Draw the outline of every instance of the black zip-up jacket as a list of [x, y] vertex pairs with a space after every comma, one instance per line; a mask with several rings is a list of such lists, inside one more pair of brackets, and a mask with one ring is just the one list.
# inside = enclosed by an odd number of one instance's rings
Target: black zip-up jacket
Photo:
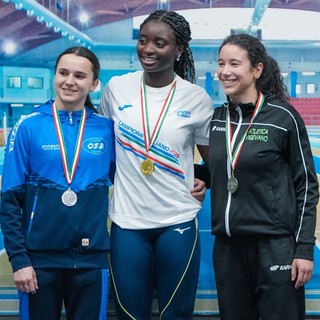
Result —
[[[233, 175], [238, 181], [238, 189], [232, 194], [227, 189], [227, 181], [230, 176], [230, 164], [227, 160], [226, 137], [226, 121], [227, 103], [215, 109], [211, 124], [208, 168], [210, 172], [212, 221], [212, 234], [219, 235], [237, 236], [244, 235], [294, 235], [297, 243], [295, 258], [301, 258], [313, 260], [313, 249], [315, 242], [316, 208], [319, 196], [317, 176], [315, 170], [310, 144], [304, 122], [293, 106], [275, 101], [265, 102], [248, 132]], [[251, 119], [255, 104], [241, 104], [229, 107], [233, 136], [237, 136], [234, 150], [247, 129]], [[238, 127], [239, 133], [235, 134]]]

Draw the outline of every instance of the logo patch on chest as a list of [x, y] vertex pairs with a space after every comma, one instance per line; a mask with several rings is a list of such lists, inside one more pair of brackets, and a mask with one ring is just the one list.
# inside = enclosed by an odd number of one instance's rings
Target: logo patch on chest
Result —
[[108, 143], [102, 138], [98, 137], [95, 137], [87, 139], [83, 142], [83, 148], [88, 152], [95, 155], [100, 155], [107, 151], [108, 147]]

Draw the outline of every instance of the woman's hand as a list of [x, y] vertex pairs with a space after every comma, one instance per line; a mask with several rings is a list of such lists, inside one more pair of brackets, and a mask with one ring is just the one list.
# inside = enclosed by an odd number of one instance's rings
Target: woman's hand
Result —
[[38, 286], [36, 274], [33, 268], [34, 267], [29, 266], [18, 270], [15, 272], [13, 274], [14, 281], [17, 289], [23, 292], [35, 294], [38, 289]]
[[194, 187], [191, 191], [192, 196], [197, 199], [197, 200], [201, 202], [204, 200], [205, 196], [206, 189], [205, 182], [196, 178], [195, 177], [194, 183]]
[[308, 260], [304, 259], [296, 259], [298, 258], [294, 259], [292, 263], [291, 278], [292, 281], [295, 281], [295, 287], [296, 289], [300, 287], [300, 286], [304, 286], [312, 277], [313, 269], [314, 268], [313, 261]]

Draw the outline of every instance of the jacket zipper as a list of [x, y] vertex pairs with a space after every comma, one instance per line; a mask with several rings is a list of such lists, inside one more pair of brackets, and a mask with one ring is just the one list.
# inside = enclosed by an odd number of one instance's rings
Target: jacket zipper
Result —
[[72, 111], [70, 111], [68, 112], [69, 118], [69, 120], [71, 127], [73, 124]]

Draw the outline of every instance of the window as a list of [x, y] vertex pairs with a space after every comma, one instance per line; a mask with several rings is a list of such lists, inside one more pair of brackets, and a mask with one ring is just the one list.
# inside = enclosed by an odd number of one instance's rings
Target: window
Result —
[[315, 84], [313, 83], [307, 83], [307, 94], [314, 94], [315, 92]]
[[12, 76], [8, 76], [7, 79], [7, 88], [21, 88], [21, 77]]
[[301, 84], [296, 84], [296, 94], [301, 94]]
[[43, 78], [39, 77], [28, 77], [28, 88], [33, 89], [43, 89]]

